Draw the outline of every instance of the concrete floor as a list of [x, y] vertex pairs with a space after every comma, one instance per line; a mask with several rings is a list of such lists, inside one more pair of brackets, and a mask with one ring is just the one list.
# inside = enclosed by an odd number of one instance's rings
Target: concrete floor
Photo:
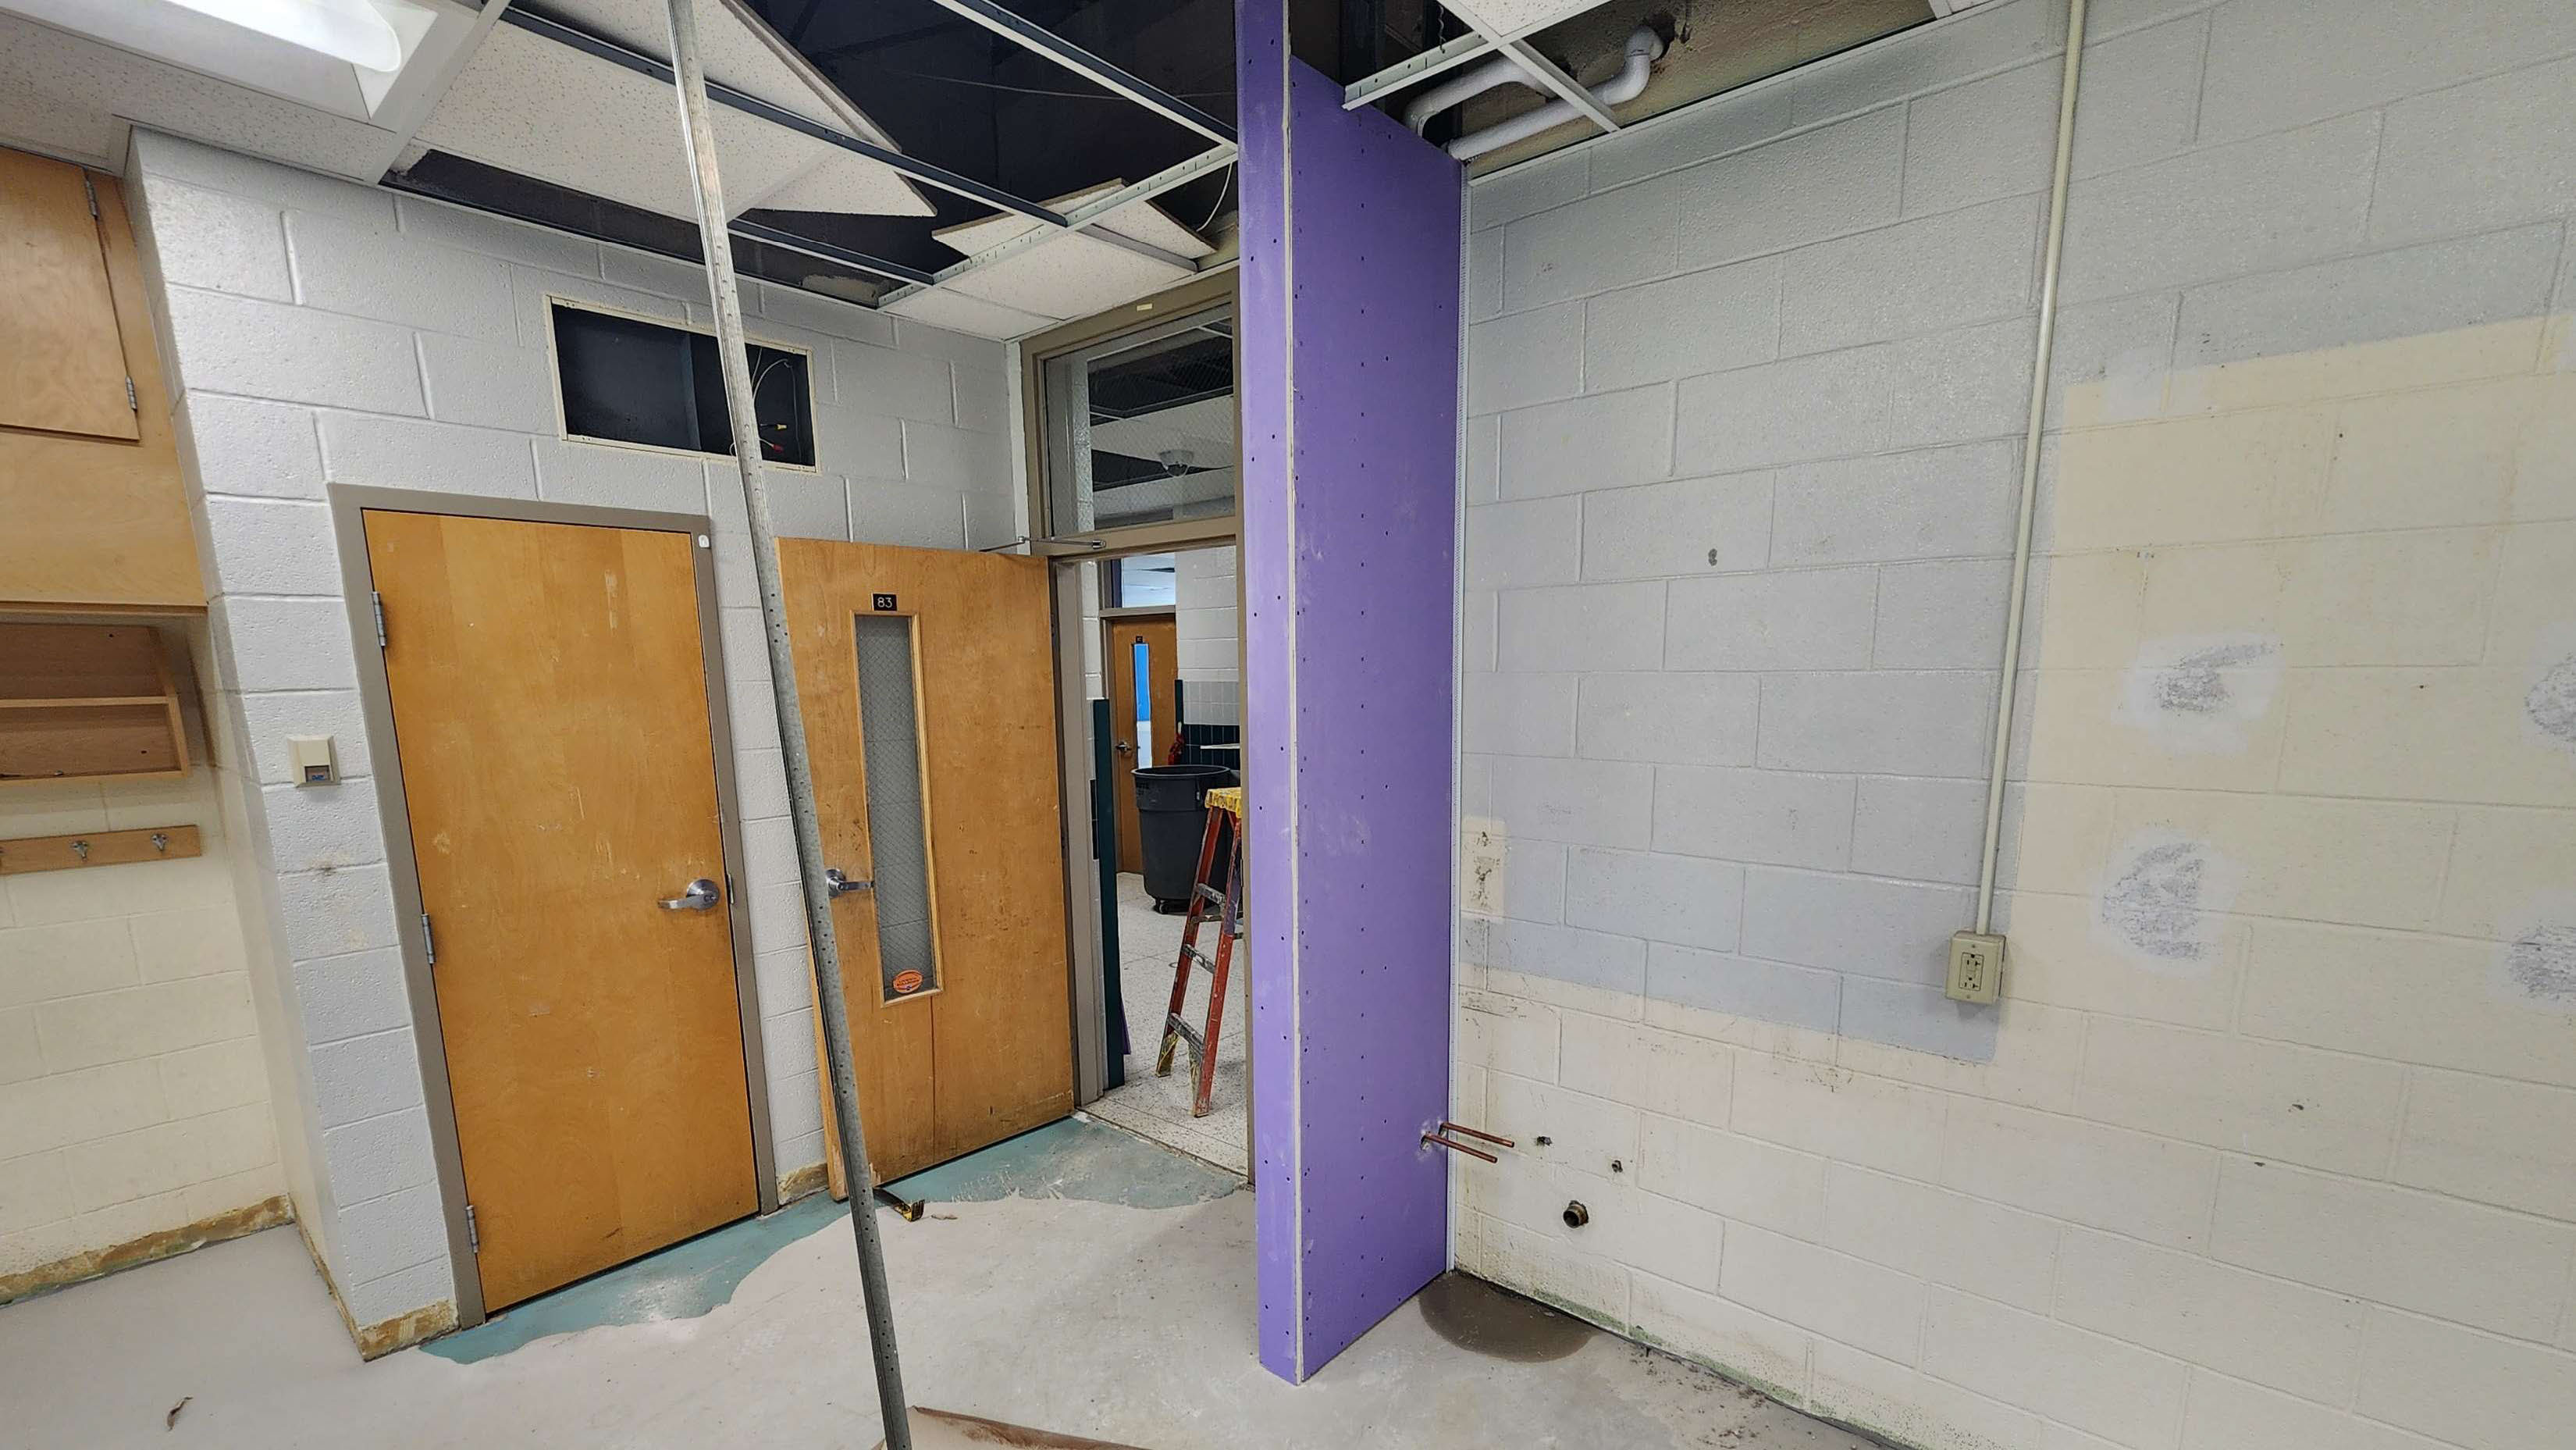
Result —
[[[916, 1403], [1160, 1450], [1202, 1447], [1563, 1447], [1567, 1450], [1861, 1450], [1864, 1442], [1791, 1413], [1689, 1365], [1551, 1315], [1555, 1358], [1533, 1363], [1452, 1343], [1416, 1303], [1399, 1310], [1302, 1388], [1280, 1383], [1255, 1362], [1251, 1195], [1241, 1192], [1161, 1210], [1055, 1197], [943, 1204], [918, 1224], [882, 1212], [907, 1382]], [[279, 1229], [0, 1309], [0, 1440], [9, 1447], [236, 1446], [872, 1446], [880, 1434], [847, 1224], [828, 1214], [811, 1233], [781, 1246], [698, 1317], [587, 1327], [462, 1364], [416, 1349], [361, 1365], [292, 1229]]]
[[[1249, 973], [1245, 943], [1239, 940], [1229, 966], [1229, 1002], [1222, 1022], [1211, 1111], [1205, 1118], [1192, 1117], [1186, 1047], [1176, 1052], [1173, 1074], [1158, 1078], [1154, 1073], [1185, 918], [1156, 914], [1137, 874], [1122, 874], [1119, 879], [1120, 970], [1131, 1043], [1126, 1083], [1086, 1107], [1089, 1112], [1150, 1139], [1243, 1176], [1249, 1173], [1247, 1081], [1244, 1052]], [[1193, 1026], [1204, 1023], [1209, 976], [1195, 971], [1186, 1013]], [[1213, 951], [1215, 927], [1202, 927], [1200, 946]]]

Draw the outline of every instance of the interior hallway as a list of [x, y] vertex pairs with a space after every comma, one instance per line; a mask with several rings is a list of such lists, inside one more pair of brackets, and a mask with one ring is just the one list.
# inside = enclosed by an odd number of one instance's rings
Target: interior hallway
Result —
[[[1086, 1107], [1093, 1115], [1244, 1177], [1249, 1176], [1245, 1026], [1249, 1016], [1247, 943], [1238, 940], [1229, 971], [1229, 1000], [1221, 1028], [1210, 1114], [1194, 1118], [1186, 1049], [1176, 1052], [1172, 1075], [1158, 1078], [1153, 1072], [1185, 918], [1155, 913], [1138, 874], [1119, 876], [1120, 973], [1130, 1037], [1126, 1082]], [[1194, 1025], [1205, 1021], [1209, 977], [1195, 972], [1185, 1014]], [[1214, 949], [1214, 926], [1202, 929], [1202, 945]]]
[[[937, 1203], [919, 1223], [882, 1215], [912, 1402], [1147, 1447], [1562, 1447], [1607, 1450], [1726, 1446], [1765, 1450], [1859, 1450], [1865, 1444], [1685, 1363], [1526, 1304], [1468, 1293], [1448, 1332], [1485, 1327], [1484, 1351], [1451, 1342], [1418, 1302], [1398, 1310], [1300, 1390], [1265, 1372], [1253, 1352], [1253, 1198], [1222, 1195], [1161, 1209], [1059, 1197]], [[778, 1249], [702, 1316], [593, 1327], [510, 1346], [466, 1364], [417, 1347], [362, 1366], [292, 1229], [276, 1229], [15, 1306], [0, 1315], [0, 1440], [34, 1446], [871, 1445], [880, 1431], [855, 1267], [842, 1217], [809, 1201], [791, 1208], [816, 1227]], [[752, 1221], [707, 1237], [760, 1234], [769, 1225]], [[1084, 1192], [1077, 1177], [1048, 1191]]]

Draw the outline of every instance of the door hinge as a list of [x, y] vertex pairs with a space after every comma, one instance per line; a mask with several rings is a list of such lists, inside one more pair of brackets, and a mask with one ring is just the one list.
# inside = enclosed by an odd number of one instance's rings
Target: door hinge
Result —
[[463, 1210], [468, 1233], [469, 1250], [479, 1254], [479, 1231], [475, 1208], [469, 1204]]
[[387, 648], [388, 640], [385, 612], [380, 592], [371, 591], [371, 600], [376, 638], [380, 650]]
[[139, 412], [139, 401], [136, 387], [132, 378], [128, 376], [124, 381], [125, 391], [130, 411]]
[[427, 965], [434, 966], [437, 958], [430, 914], [424, 911], [420, 918], [426, 961]]
[[95, 219], [100, 216], [94, 184], [90, 176], [84, 172], [83, 181], [89, 214]]

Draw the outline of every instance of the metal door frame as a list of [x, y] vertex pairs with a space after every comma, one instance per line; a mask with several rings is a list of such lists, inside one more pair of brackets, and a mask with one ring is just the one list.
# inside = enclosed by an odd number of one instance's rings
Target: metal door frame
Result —
[[367, 549], [363, 515], [370, 510], [690, 534], [711, 753], [709, 767], [715, 778], [759, 1214], [774, 1213], [780, 1204], [760, 1009], [746, 900], [738, 887], [748, 878], [744, 866], [715, 576], [712, 522], [703, 515], [436, 493], [401, 488], [336, 484], [326, 485], [344, 586], [343, 600], [357, 664], [358, 690], [396, 911], [399, 943], [456, 1288], [457, 1328], [471, 1327], [488, 1319], [466, 1210], [467, 1196], [443, 1033], [420, 923], [423, 905], [384, 654], [376, 644], [372, 566]]

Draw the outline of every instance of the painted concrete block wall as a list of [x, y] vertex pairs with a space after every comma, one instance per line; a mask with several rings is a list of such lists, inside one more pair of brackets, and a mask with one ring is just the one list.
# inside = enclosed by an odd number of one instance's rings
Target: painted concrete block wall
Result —
[[149, 1242], [195, 1227], [228, 1233], [282, 1219], [284, 1189], [249, 975], [227, 865], [240, 846], [225, 830], [212, 771], [200, 766], [185, 781], [14, 785], [0, 799], [0, 839], [191, 824], [199, 827], [203, 853], [198, 858], [0, 876], [0, 1299], [185, 1246], [186, 1238]]
[[1187, 688], [1187, 718], [1199, 724], [1240, 724], [1241, 684], [1241, 643], [1239, 626], [1236, 551], [1232, 545], [1182, 551], [1176, 555], [1176, 622], [1178, 675]]
[[[561, 439], [554, 414], [545, 299], [557, 295], [671, 320], [707, 321], [704, 284], [697, 268], [316, 176], [165, 137], [139, 133], [132, 165], [143, 244], [160, 300], [205, 542], [223, 709], [237, 727], [243, 774], [260, 785], [247, 807], [276, 951], [290, 965], [288, 1010], [309, 1089], [315, 1186], [304, 1227], [324, 1252], [353, 1325], [429, 1329], [454, 1292], [399, 954], [398, 937], [324, 489], [326, 481], [699, 513], [712, 517], [746, 865], [737, 905], [750, 912], [780, 1176], [822, 1161], [801, 911], [737, 473], [728, 462]], [[764, 286], [746, 300], [751, 334], [812, 352], [818, 468], [767, 473], [781, 533], [936, 547], [984, 547], [1017, 537], [1004, 346], [897, 321], [820, 297]], [[293, 790], [282, 754], [287, 733], [335, 734], [347, 783], [329, 791]]]
[[2517, 0], [2337, 7], [2283, 0], [2101, 2], [2087, 53], [2003, 872], [2004, 1004], [1982, 1019], [1929, 995], [1943, 941], [1970, 911], [2063, 24], [2060, 5], [2010, 0], [1499, 177], [1472, 190], [1464, 827], [1501, 864], [1467, 899], [1455, 1074], [1459, 1111], [1538, 1149], [1461, 1172], [1460, 1263], [1910, 1445], [2200, 1450], [2557, 1446], [2576, 1406], [2576, 409], [2576, 154], [2562, 112], [2576, 77], [2576, 9]]

